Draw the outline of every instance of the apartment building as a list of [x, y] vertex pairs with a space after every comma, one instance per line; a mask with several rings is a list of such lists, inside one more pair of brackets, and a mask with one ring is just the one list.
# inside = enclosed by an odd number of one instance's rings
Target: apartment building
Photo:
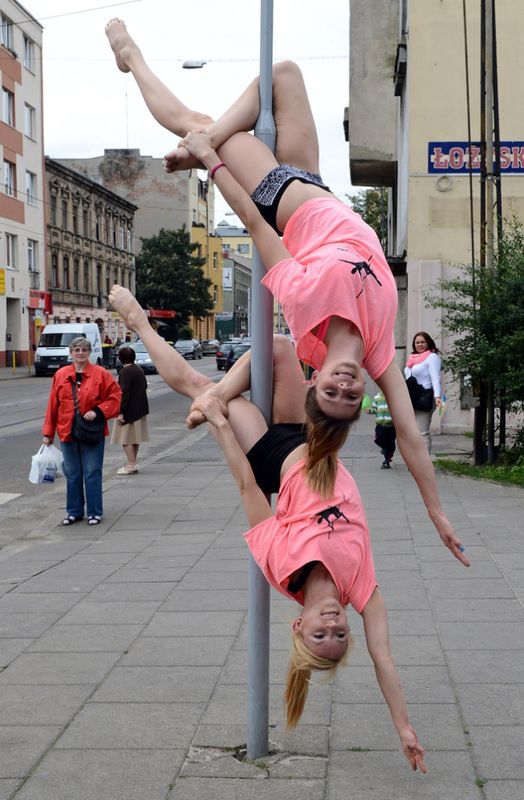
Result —
[[49, 292], [52, 296], [52, 310], [49, 314], [49, 322], [96, 322], [102, 332], [113, 340], [125, 338], [125, 327], [119, 317], [107, 308], [109, 290], [116, 281], [135, 292], [134, 217], [137, 207], [122, 197], [55, 160], [46, 156], [47, 260], [47, 272]]
[[[451, 342], [441, 332], [441, 310], [426, 307], [426, 292], [437, 294], [436, 281], [450, 277], [454, 266], [472, 262], [472, 245], [478, 261], [480, 246], [480, 189], [478, 147], [480, 136], [480, 40], [482, 3], [434, 0], [415, 2], [406, 0], [351, 0], [349, 133], [351, 178], [354, 185], [388, 187], [389, 199], [388, 257], [398, 278], [400, 311], [396, 335], [400, 366], [405, 363], [406, 350], [417, 330], [428, 330], [445, 355]], [[524, 219], [524, 114], [517, 77], [523, 73], [524, 52], [520, 22], [522, 7], [518, 0], [506, 0], [496, 4], [497, 61], [501, 140], [503, 151], [501, 182], [504, 214]], [[471, 427], [471, 411], [466, 408], [460, 385], [444, 374], [444, 390], [448, 396], [448, 408], [444, 417], [433, 416], [434, 429], [457, 430]], [[469, 168], [465, 41], [468, 51], [471, 120], [473, 205], [473, 238], [470, 223]]]
[[[210, 290], [216, 312], [222, 312], [222, 254], [221, 247], [214, 233], [214, 186], [199, 177], [196, 170], [167, 174], [163, 167], [163, 159], [142, 155], [139, 149], [106, 149], [103, 156], [83, 159], [61, 159], [60, 163], [86, 175], [92, 180], [127, 199], [138, 207], [135, 217], [136, 254], [140, 253], [140, 239], [156, 235], [160, 229], [177, 230], [184, 226], [190, 233], [191, 239], [197, 246], [195, 253], [206, 260], [202, 272], [213, 282]], [[215, 319], [214, 314], [201, 320], [192, 317], [189, 322], [196, 337], [204, 339], [215, 337]]]
[[1, 182], [0, 187], [0, 366], [26, 364], [30, 355], [30, 349], [52, 302], [45, 283], [45, 227], [42, 95], [42, 27], [23, 6], [14, 0], [0, 0], [0, 70], [2, 94], [0, 133]]

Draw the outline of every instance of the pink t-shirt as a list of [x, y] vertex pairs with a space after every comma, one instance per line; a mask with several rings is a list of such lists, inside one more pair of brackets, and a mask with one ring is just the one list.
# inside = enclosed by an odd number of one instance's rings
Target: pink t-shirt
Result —
[[315, 331], [318, 325], [335, 315], [348, 320], [358, 328], [364, 343], [363, 366], [374, 380], [379, 377], [391, 363], [395, 355], [394, 326], [397, 309], [397, 291], [394, 278], [375, 233], [355, 212], [339, 200], [329, 197], [308, 200], [294, 212], [285, 228], [283, 242], [293, 257], [281, 261], [274, 266], [262, 281], [282, 305], [286, 319], [296, 343], [299, 358], [316, 369], [322, 368], [326, 355], [325, 336], [328, 324]]
[[287, 590], [290, 576], [310, 561], [320, 561], [329, 572], [338, 590], [341, 604], [351, 604], [358, 613], [362, 611], [377, 585], [365, 511], [355, 481], [339, 461], [334, 493], [330, 499], [323, 499], [308, 487], [303, 470], [304, 462], [300, 461], [287, 472], [281, 485], [274, 516], [260, 523], [245, 534], [245, 539], [254, 558], [270, 584], [283, 594], [303, 604], [303, 590], [294, 595]]

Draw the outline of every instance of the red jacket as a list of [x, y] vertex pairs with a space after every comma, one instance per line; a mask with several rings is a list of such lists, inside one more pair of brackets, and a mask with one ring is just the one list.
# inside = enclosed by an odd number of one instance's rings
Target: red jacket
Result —
[[[74, 365], [68, 365], [59, 369], [54, 376], [42, 431], [43, 435], [52, 439], [56, 433], [61, 441], [72, 441], [71, 435], [74, 413], [74, 405], [71, 381], [75, 381], [76, 373]], [[80, 412], [83, 414], [98, 407], [107, 420], [116, 416], [120, 413], [121, 391], [113, 376], [105, 369], [99, 366], [87, 363], [83, 371], [83, 379], [77, 390], [77, 395]], [[106, 436], [109, 431], [106, 421], [104, 432]]]

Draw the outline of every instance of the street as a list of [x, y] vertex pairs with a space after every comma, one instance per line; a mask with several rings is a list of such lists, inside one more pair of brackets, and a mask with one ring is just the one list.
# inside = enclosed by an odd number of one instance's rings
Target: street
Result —
[[[52, 381], [51, 377], [40, 378], [28, 377], [0, 381], [0, 393], [2, 412], [2, 420], [0, 424], [0, 444], [2, 455], [0, 462], [0, 547], [24, 535], [31, 529], [39, 515], [63, 504], [65, 499], [65, 489], [63, 480], [59, 480], [56, 485], [47, 486], [30, 484], [28, 480], [31, 458], [41, 445], [41, 429]], [[141, 447], [140, 454], [142, 458], [160, 453], [188, 434], [184, 422], [190, 401], [173, 392], [158, 375], [148, 375], [148, 396], [150, 408], [149, 422], [151, 441]], [[124, 462], [121, 447], [110, 445], [108, 436], [104, 461], [104, 476], [111, 474]], [[216, 380], [222, 374], [217, 371], [214, 357], [191, 363], [198, 371]]]

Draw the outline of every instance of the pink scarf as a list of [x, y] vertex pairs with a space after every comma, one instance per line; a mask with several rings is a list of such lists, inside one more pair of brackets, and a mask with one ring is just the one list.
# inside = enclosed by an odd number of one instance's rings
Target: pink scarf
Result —
[[434, 351], [428, 349], [420, 353], [411, 353], [408, 358], [406, 366], [408, 368], [412, 368], [412, 367], [421, 363], [427, 359]]

